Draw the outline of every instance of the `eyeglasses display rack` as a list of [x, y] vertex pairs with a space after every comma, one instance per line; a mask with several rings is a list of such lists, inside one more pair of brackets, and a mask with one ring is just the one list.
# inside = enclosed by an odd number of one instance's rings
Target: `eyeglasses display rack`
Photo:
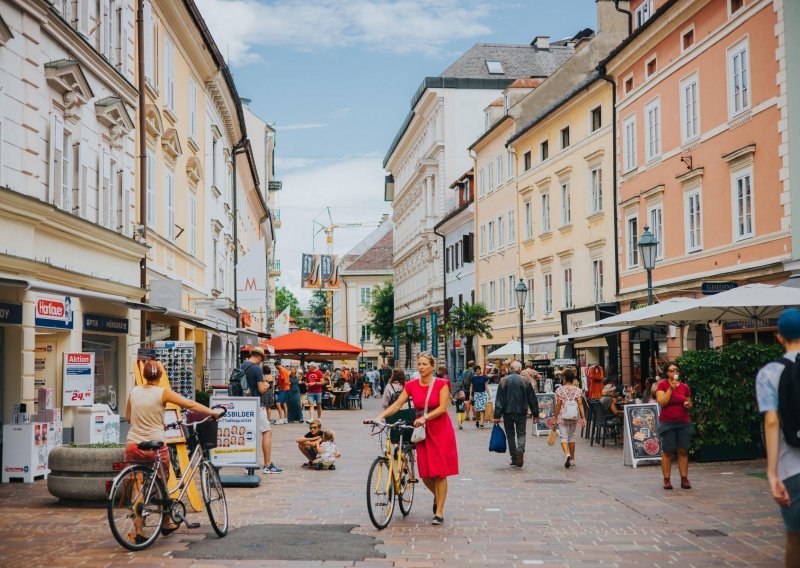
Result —
[[153, 358], [162, 364], [168, 376], [171, 387], [173, 391], [190, 400], [194, 400], [195, 396], [195, 343], [186, 341], [156, 341], [151, 343], [144, 349], [139, 350], [140, 358]]

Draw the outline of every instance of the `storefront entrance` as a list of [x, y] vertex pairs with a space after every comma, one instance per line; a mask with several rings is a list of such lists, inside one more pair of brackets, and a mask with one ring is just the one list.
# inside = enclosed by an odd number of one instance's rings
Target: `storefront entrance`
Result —
[[119, 341], [117, 337], [91, 334], [84, 334], [82, 340], [82, 352], [95, 354], [94, 397], [94, 404], [107, 404], [115, 413], [119, 413], [119, 395], [120, 391], [118, 365], [119, 347]]
[[[54, 400], [55, 407], [59, 407], [61, 403], [60, 398], [60, 391], [58, 379], [59, 358], [57, 348], [57, 340], [56, 333], [49, 333], [37, 333], [36, 337], [34, 359], [34, 393], [38, 393], [38, 389], [43, 388], [48, 388], [53, 390]], [[33, 414], [38, 413], [38, 406], [37, 397], [35, 394], [34, 399], [34, 407]]]

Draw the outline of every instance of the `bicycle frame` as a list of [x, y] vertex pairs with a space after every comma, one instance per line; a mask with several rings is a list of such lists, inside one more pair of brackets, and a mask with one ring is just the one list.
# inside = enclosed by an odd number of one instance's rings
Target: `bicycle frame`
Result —
[[[385, 489], [388, 492], [390, 482], [393, 483], [395, 492], [398, 495], [402, 493], [401, 478], [403, 468], [403, 464], [407, 462], [403, 449], [404, 443], [402, 434], [400, 440], [397, 444], [392, 444], [390, 435], [387, 433], [384, 445], [384, 455], [388, 462], [389, 466], [389, 477], [386, 484]], [[377, 483], [381, 483], [380, 478]]]

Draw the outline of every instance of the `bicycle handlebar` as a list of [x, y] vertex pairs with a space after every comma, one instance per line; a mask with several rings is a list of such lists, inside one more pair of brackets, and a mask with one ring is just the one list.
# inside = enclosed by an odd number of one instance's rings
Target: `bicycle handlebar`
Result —
[[377, 427], [379, 427], [381, 432], [386, 429], [415, 430], [413, 426], [409, 426], [404, 420], [399, 420], [396, 422], [388, 425], [385, 421], [381, 421], [365, 420], [363, 425], [370, 425], [373, 427], [373, 431]]
[[[209, 415], [199, 421], [187, 422], [185, 418], [177, 421], [170, 424], [165, 424], [165, 430], [177, 428], [180, 424], [186, 425], [190, 425], [195, 426], [206, 422], [209, 420], [218, 419], [212, 415]], [[227, 408], [221, 405], [217, 405], [210, 407], [213, 409], [222, 409], [222, 414], [218, 417], [221, 418], [227, 413]]]

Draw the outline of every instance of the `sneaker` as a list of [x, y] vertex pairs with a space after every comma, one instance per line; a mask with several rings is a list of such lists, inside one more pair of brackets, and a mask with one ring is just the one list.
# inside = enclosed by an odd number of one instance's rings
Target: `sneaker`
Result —
[[691, 489], [691, 484], [688, 479], [689, 478], [683, 477], [681, 479], [681, 488], [684, 489]]
[[283, 473], [283, 469], [278, 467], [272, 463], [268, 466], [263, 467], [263, 473], [266, 474], [278, 474]]
[[336, 468], [337, 467], [333, 464], [328, 467], [328, 470], [335, 470]]
[[565, 461], [564, 466], [565, 468], [569, 468], [571, 465], [571, 461], [569, 457], [567, 457]]
[[463, 424], [459, 424], [458, 426], [459, 430], [463, 430]]
[[442, 525], [444, 520], [443, 517], [438, 516], [434, 516], [431, 522], [432, 525]]
[[320, 463], [315, 464], [315, 469], [318, 470], [322, 470], [324, 467], [325, 466], [321, 463], [323, 462], [318, 462]]
[[575, 467], [576, 465], [575, 461], [574, 459], [570, 459], [570, 467]]

